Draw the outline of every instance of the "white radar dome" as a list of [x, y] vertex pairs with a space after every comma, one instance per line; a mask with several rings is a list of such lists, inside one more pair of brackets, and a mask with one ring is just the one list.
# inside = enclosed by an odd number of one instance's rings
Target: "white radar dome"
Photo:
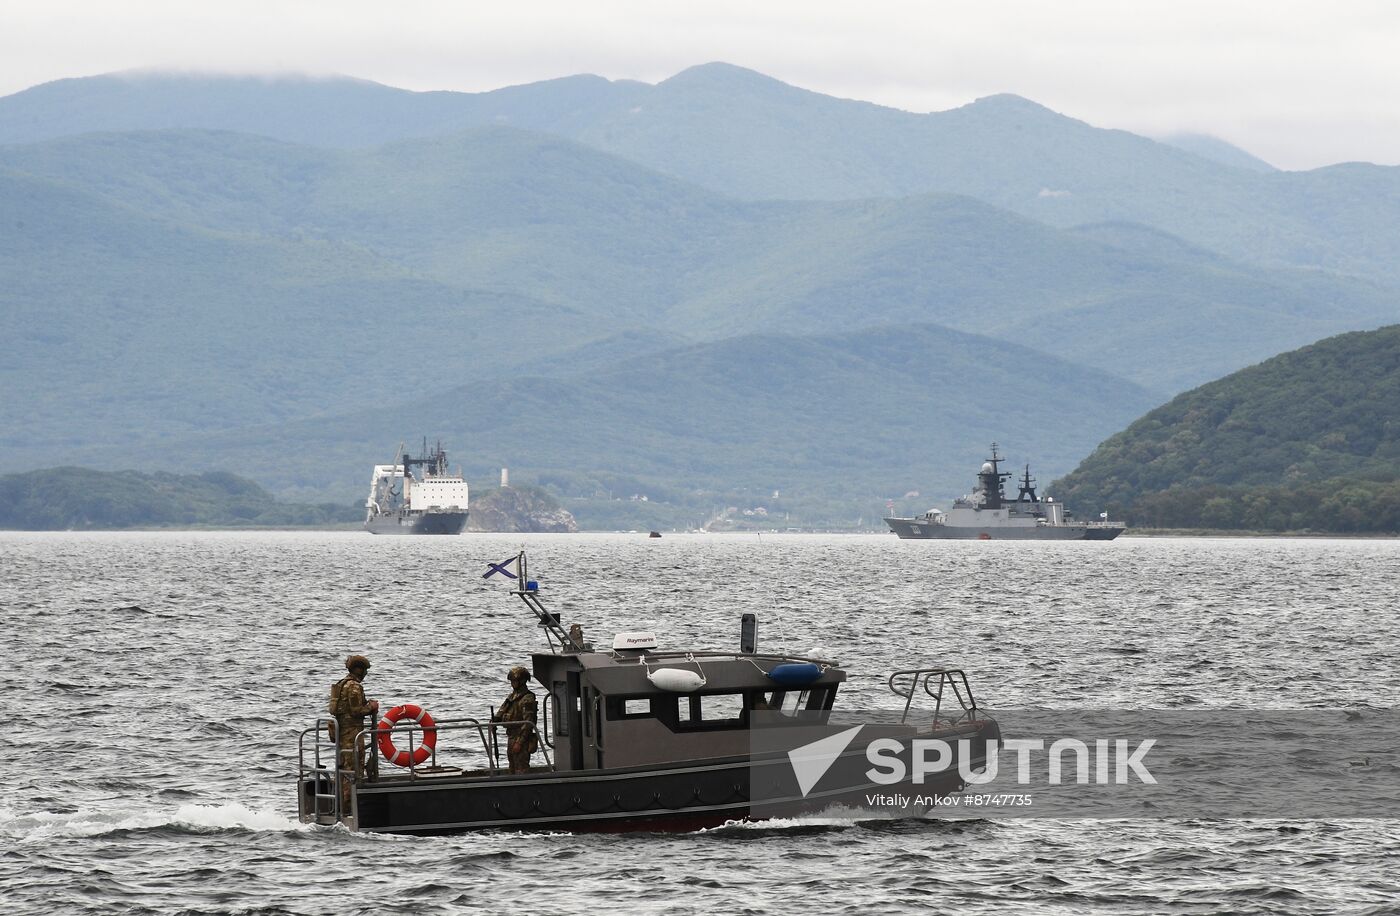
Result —
[[989, 462], [985, 462], [981, 469], [982, 473], [989, 473], [993, 471], [993, 465]]

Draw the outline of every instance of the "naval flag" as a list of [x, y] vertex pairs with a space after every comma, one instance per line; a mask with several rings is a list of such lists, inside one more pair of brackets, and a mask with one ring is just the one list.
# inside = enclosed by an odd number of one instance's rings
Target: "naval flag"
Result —
[[498, 563], [488, 563], [488, 571], [483, 574], [482, 578], [486, 579], [498, 573], [510, 579], [518, 579], [517, 575], [507, 568], [507, 564], [511, 563], [519, 558], [518, 554]]

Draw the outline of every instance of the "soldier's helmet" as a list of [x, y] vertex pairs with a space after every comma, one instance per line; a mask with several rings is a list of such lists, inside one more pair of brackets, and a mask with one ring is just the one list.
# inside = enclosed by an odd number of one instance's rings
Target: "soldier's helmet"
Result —
[[514, 666], [508, 673], [508, 678], [512, 683], [518, 680], [523, 681], [528, 681], [529, 677], [529, 672], [525, 667], [519, 666]]
[[367, 670], [371, 667], [370, 661], [365, 656], [356, 654], [347, 657], [345, 664], [347, 670], [352, 670], [357, 667], [361, 667]]

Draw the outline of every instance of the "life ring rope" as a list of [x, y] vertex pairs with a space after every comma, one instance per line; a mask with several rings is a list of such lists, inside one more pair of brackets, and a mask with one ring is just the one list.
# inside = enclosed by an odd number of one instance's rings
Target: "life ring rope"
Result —
[[[392, 764], [403, 767], [418, 766], [427, 761], [433, 754], [437, 739], [436, 722], [426, 710], [415, 704], [401, 704], [390, 709], [379, 721], [376, 727], [378, 748], [382, 757]], [[412, 753], [396, 748], [391, 737], [394, 725], [401, 721], [410, 722], [422, 727], [422, 741], [414, 749]]]

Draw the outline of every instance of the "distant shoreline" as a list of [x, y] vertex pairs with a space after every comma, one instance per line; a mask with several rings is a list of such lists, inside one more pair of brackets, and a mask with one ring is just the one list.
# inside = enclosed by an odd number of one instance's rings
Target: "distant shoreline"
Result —
[[1187, 529], [1157, 528], [1128, 528], [1121, 537], [1163, 538], [1174, 537], [1234, 538], [1285, 538], [1366, 539], [1393, 539], [1400, 537], [1400, 533], [1392, 532], [1318, 532], [1305, 530], [1295, 531], [1270, 531], [1193, 528]]
[[[1126, 538], [1216, 538], [1299, 539], [1372, 539], [1391, 540], [1400, 538], [1400, 532], [1332, 532], [1290, 531], [1284, 532], [1208, 529], [1129, 528], [1120, 536]], [[341, 525], [276, 526], [175, 526], [65, 529], [36, 529], [0, 528], [0, 534], [17, 533], [127, 533], [296, 532], [335, 532], [366, 533], [360, 523], [348, 523]], [[810, 535], [893, 536], [891, 532], [877, 530], [754, 530], [704, 532], [690, 531], [663, 531], [664, 535], [702, 534], [706, 536], [795, 534]], [[636, 530], [585, 529], [575, 532], [543, 532], [557, 534], [631, 534], [645, 537], [648, 532]], [[519, 534], [523, 532], [466, 531], [462, 535], [483, 534]]]

